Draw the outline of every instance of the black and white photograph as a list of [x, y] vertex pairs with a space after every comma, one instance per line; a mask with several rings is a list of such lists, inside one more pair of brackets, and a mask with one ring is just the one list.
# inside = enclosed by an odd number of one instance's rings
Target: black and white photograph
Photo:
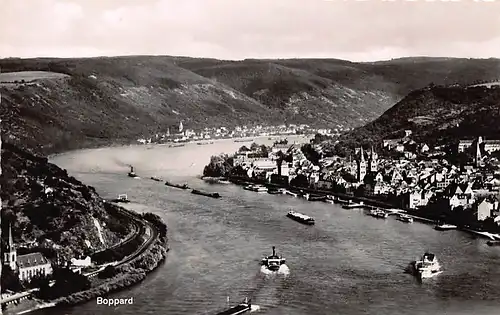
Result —
[[0, 0], [0, 253], [0, 315], [140, 315], [240, 315], [500, 315], [500, 0]]

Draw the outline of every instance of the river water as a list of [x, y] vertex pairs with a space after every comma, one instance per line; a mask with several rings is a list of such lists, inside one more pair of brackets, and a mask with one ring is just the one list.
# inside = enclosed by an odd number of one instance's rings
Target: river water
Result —
[[[227, 295], [236, 303], [247, 297], [261, 307], [259, 314], [305, 314], [372, 314], [376, 315], [433, 314], [500, 314], [500, 248], [489, 248], [484, 241], [459, 231], [437, 232], [431, 226], [419, 223], [407, 224], [392, 219], [377, 220], [358, 210], [345, 210], [336, 205], [307, 201], [287, 196], [253, 193], [233, 185], [210, 185], [197, 178], [212, 154], [232, 152], [243, 144], [227, 140], [204, 146], [192, 144], [177, 148], [162, 146], [137, 146], [77, 151], [53, 157], [52, 161], [82, 181], [95, 187], [102, 197], [109, 198], [125, 192], [133, 202], [130, 207], [138, 211], [149, 211], [159, 214], [168, 224], [171, 250], [165, 263], [141, 284], [110, 296], [116, 298], [134, 298], [134, 305], [111, 307], [99, 305], [94, 301], [67, 309], [44, 309], [37, 314], [68, 314], [75, 315], [98, 314], [212, 314], [225, 306]], [[436, 253], [445, 271], [435, 278], [420, 284], [403, 271], [408, 262], [415, 259], [426, 250]], [[287, 259], [290, 275], [265, 275], [260, 272], [259, 262], [262, 256], [270, 253], [273, 245]], [[224, 198], [213, 199], [195, 195], [147, 179], [151, 176], [158, 176], [173, 182], [186, 182], [192, 187], [219, 192]], [[284, 217], [290, 209], [314, 216], [317, 223], [313, 227], [303, 225]], [[126, 178], [127, 164], [132, 164], [143, 179]]]

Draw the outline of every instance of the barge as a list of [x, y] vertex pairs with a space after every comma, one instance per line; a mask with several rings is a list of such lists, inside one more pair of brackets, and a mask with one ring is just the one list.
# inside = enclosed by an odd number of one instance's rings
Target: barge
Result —
[[168, 182], [167, 180], [165, 183], [166, 186], [168, 186], [181, 189], [189, 189], [189, 186], [186, 184], [181, 185]]
[[288, 217], [298, 222], [308, 225], [313, 225], [315, 224], [315, 220], [313, 218], [303, 214], [293, 211], [289, 211], [287, 215], [287, 217]]
[[194, 189], [190, 192], [193, 194], [200, 195], [213, 198], [221, 198], [220, 194], [216, 192], [212, 193], [205, 192], [198, 190]]

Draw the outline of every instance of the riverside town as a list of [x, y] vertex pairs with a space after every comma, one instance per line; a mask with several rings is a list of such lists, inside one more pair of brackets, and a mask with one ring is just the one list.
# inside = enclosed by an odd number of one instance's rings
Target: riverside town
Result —
[[269, 191], [274, 191], [278, 188], [285, 188], [308, 199], [312, 194], [325, 195], [324, 201], [332, 200], [341, 203], [363, 204], [368, 208], [378, 207], [385, 210], [399, 213], [404, 212], [423, 220], [435, 222], [437, 230], [445, 226], [465, 229], [475, 233], [482, 233], [494, 241], [500, 238], [496, 233], [500, 233], [500, 140], [482, 138], [462, 140], [448, 147], [442, 146], [431, 147], [425, 143], [420, 143], [412, 139], [412, 130], [406, 130], [400, 139], [387, 139], [368, 147], [358, 147], [341, 156], [337, 155], [334, 147], [325, 145], [324, 137], [319, 134], [308, 144], [300, 145], [288, 143], [286, 139], [276, 142], [270, 147], [254, 143], [249, 147], [243, 146], [233, 155], [213, 156], [209, 165], [205, 166], [204, 175], [208, 177], [226, 177], [233, 182], [244, 185], [259, 184], [265, 185]]
[[435, 315], [500, 315], [500, 1], [347, 1], [117, 0], [0, 0], [0, 181], [0, 315]]

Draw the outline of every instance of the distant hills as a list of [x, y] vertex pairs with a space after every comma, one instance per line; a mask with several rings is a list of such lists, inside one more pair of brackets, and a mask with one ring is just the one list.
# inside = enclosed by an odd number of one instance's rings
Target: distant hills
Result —
[[229, 126], [257, 123], [269, 124], [292, 123], [306, 123], [320, 127], [354, 127], [362, 125], [376, 118], [411, 92], [429, 85], [468, 84], [497, 80], [500, 72], [500, 59], [405, 58], [382, 62], [358, 63], [333, 59], [309, 59], [228, 61], [211, 59], [161, 56], [130, 56], [122, 57], [67, 59], [40, 58], [36, 59], [0, 59], [1, 72], [19, 72], [0, 74], [0, 91], [2, 98], [0, 115], [4, 121], [4, 130], [8, 141], [32, 148], [44, 154], [91, 146], [125, 142], [175, 126], [182, 120], [187, 128], [214, 126]]
[[432, 86], [414, 91], [388, 110], [375, 120], [346, 134], [341, 137], [341, 145], [352, 147], [362, 144], [367, 145], [380, 144], [383, 139], [400, 138], [405, 129], [412, 129], [412, 139], [434, 145], [451, 144], [457, 143], [461, 139], [473, 139], [480, 136], [491, 139], [500, 139], [500, 81], [495, 84], [481, 84], [470, 86]]

